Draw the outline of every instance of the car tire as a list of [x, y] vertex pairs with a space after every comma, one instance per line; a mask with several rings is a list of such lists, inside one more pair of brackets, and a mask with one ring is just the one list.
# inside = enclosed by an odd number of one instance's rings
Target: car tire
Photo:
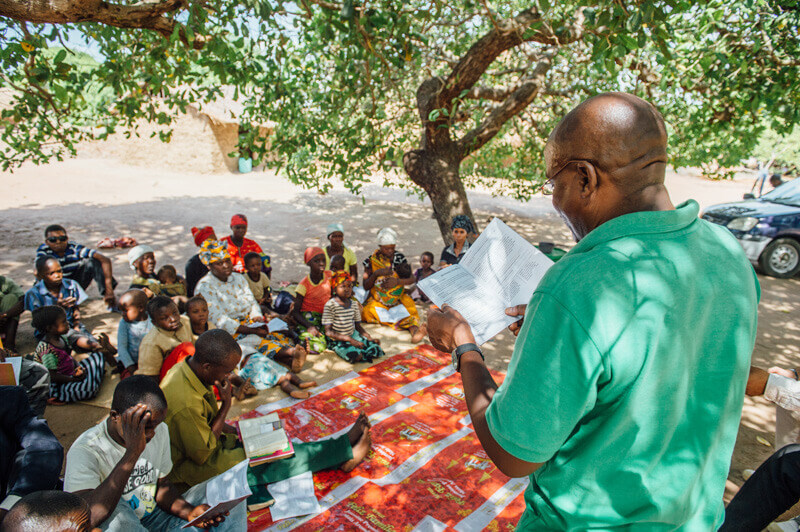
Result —
[[764, 272], [768, 275], [779, 278], [790, 278], [797, 274], [800, 269], [800, 243], [792, 238], [780, 238], [771, 242], [764, 250], [759, 258], [759, 263]]

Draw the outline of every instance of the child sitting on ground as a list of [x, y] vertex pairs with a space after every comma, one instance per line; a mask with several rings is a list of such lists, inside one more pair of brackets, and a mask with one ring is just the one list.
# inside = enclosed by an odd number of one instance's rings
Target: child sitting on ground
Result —
[[142, 340], [140, 344], [138, 366], [135, 373], [150, 376], [159, 381], [172, 366], [184, 358], [193, 354], [193, 339], [190, 322], [188, 317], [180, 315], [177, 304], [169, 297], [160, 295], [152, 298], [147, 305], [147, 313], [154, 326]]
[[[426, 251], [420, 255], [420, 267], [413, 273], [417, 283], [421, 280], [426, 278], [436, 272], [433, 268], [434, 256], [432, 252]], [[429, 298], [417, 287], [411, 295], [413, 299], [423, 302], [430, 302]]]
[[179, 278], [175, 267], [171, 265], [165, 265], [160, 268], [157, 273], [157, 277], [160, 284], [160, 294], [170, 297], [181, 296], [187, 296], [187, 290], [185, 280]]
[[119, 376], [124, 379], [133, 375], [138, 368], [139, 350], [142, 340], [153, 328], [153, 324], [146, 311], [147, 297], [144, 291], [139, 289], [132, 289], [122, 294], [119, 299], [119, 306], [122, 316], [118, 326], [118, 334], [117, 338], [119, 354], [118, 359], [124, 368]]
[[[25, 293], [25, 309], [31, 312], [39, 308], [50, 305], [57, 305], [65, 310], [68, 327], [67, 336], [72, 344], [78, 349], [85, 351], [95, 351], [99, 346], [98, 342], [81, 322], [79, 305], [85, 301], [88, 297], [78, 283], [70, 279], [63, 278], [62, 271], [59, 261], [52, 257], [39, 257], [35, 263], [36, 275], [39, 280]], [[37, 330], [34, 334], [38, 340], [44, 339], [43, 333]]]
[[90, 399], [97, 395], [105, 371], [104, 360], [113, 366], [116, 362], [113, 356], [116, 351], [105, 334], [99, 335], [100, 349], [93, 352], [78, 364], [72, 356], [73, 346], [66, 335], [69, 329], [64, 309], [54, 305], [48, 305], [35, 310], [32, 317], [32, 326], [42, 333], [42, 337], [33, 354], [34, 360], [45, 366], [50, 372], [51, 384], [49, 404], [62, 404]]
[[245, 255], [244, 260], [245, 271], [244, 275], [253, 294], [263, 313], [267, 314], [271, 309], [271, 298], [270, 281], [266, 274], [262, 271], [262, 255], [253, 251]]
[[372, 338], [363, 328], [361, 324], [361, 308], [358, 302], [352, 299], [352, 282], [348, 273], [344, 271], [337, 271], [331, 279], [332, 297], [325, 305], [321, 321], [325, 328], [325, 333], [329, 340], [328, 346], [339, 356], [350, 363], [362, 362], [371, 362], [376, 358], [382, 357], [385, 353], [380, 346], [380, 342]]
[[208, 330], [216, 328], [215, 325], [208, 321], [208, 306], [206, 300], [201, 296], [194, 296], [187, 301], [186, 308], [186, 314], [189, 319], [194, 343], [200, 335]]

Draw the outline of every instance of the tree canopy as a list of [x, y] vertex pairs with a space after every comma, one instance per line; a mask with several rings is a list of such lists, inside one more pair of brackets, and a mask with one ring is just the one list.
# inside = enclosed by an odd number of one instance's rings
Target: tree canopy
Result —
[[[670, 161], [677, 166], [700, 164], [714, 158], [729, 166], [752, 151], [765, 127], [784, 135], [800, 120], [798, 69], [800, 62], [800, 8], [788, 0], [707, 1], [669, 0], [528, 1], [312, 0], [184, 1], [172, 0], [110, 3], [61, 0], [48, 2], [0, 0], [0, 83], [13, 93], [13, 103], [3, 111], [1, 161], [6, 170], [29, 160], [39, 163], [73, 154], [78, 140], [103, 137], [142, 118], [166, 125], [190, 103], [214, 100], [224, 86], [232, 86], [243, 105], [241, 145], [295, 182], [326, 192], [337, 179], [355, 193], [379, 170], [390, 181], [429, 195], [444, 238], [453, 215], [470, 211], [464, 187], [483, 186], [497, 193], [523, 199], [534, 193], [544, 174], [542, 150], [552, 126], [577, 102], [601, 91], [624, 90], [646, 98], [661, 110], [670, 127]], [[95, 61], [71, 52], [71, 42], [86, 41]], [[255, 124], [274, 122], [274, 133], [266, 144]]]

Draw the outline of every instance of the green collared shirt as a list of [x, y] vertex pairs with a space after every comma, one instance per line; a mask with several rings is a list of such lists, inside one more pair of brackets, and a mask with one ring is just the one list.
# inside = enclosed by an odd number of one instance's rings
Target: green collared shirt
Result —
[[171, 369], [165, 376], [160, 385], [167, 399], [168, 409], [165, 421], [169, 429], [173, 467], [168, 479], [183, 490], [200, 483], [226, 470], [245, 459], [243, 448], [236, 446], [237, 438], [231, 434], [222, 434], [219, 439], [212, 433], [211, 424], [219, 410], [213, 390], [202, 383], [185, 359]]
[[486, 412], [490, 433], [505, 450], [523, 461], [544, 463], [533, 475], [525, 496], [527, 508], [518, 526], [525, 530], [601, 530], [633, 527], [637, 530], [716, 530], [724, 518], [722, 497], [740, 418], [751, 353], [755, 340], [759, 286], [754, 272], [738, 243], [726, 229], [697, 218], [699, 205], [691, 200], [670, 211], [632, 213], [612, 219], [590, 233], [549, 270], [532, 297], [504, 380]]

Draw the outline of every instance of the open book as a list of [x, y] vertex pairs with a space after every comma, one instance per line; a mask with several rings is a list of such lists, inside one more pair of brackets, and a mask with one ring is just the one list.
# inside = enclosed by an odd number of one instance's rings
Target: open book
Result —
[[277, 414], [272, 413], [265, 416], [238, 421], [238, 428], [246, 455], [252, 466], [288, 457], [294, 454], [293, 447], [282, 427], [282, 423]]
[[458, 264], [445, 268], [417, 283], [420, 288], [434, 304], [441, 307], [446, 304], [454, 308], [468, 321], [478, 344], [483, 344], [519, 318], [506, 316], [505, 308], [528, 303], [536, 287], [553, 262], [535, 247], [497, 218], [494, 218], [466, 253]]

